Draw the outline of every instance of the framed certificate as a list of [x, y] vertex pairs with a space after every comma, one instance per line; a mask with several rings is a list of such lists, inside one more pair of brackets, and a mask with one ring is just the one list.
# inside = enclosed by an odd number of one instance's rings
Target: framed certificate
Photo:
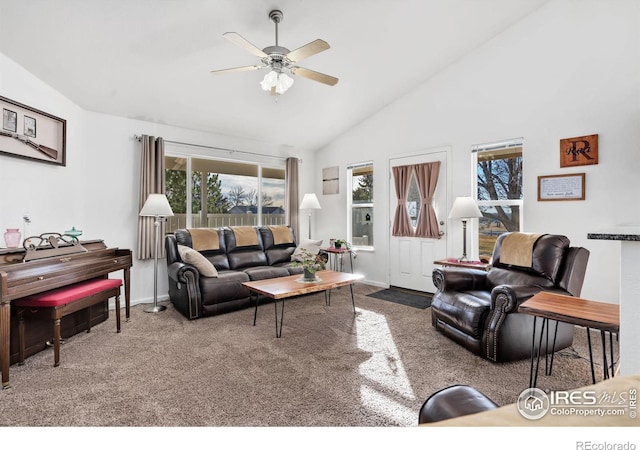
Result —
[[585, 200], [585, 173], [578, 173], [576, 174], [538, 176], [538, 201], [556, 201], [581, 200]]

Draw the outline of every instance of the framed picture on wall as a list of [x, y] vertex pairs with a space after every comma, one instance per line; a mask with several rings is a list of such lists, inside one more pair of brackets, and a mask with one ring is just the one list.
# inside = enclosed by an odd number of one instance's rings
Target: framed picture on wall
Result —
[[0, 106], [3, 110], [2, 130], [0, 130], [0, 156], [4, 155], [64, 166], [66, 165], [66, 120], [9, 99], [4, 97], [0, 97]]
[[577, 174], [559, 175], [538, 176], [538, 201], [556, 201], [581, 200], [585, 200], [585, 173], [575, 173]]
[[4, 108], [3, 109], [3, 130], [13, 132], [17, 132], [17, 112]]
[[36, 119], [25, 115], [24, 118], [24, 135], [28, 137], [36, 138]]
[[322, 168], [323, 194], [324, 195], [330, 195], [339, 193], [339, 167], [337, 166]]

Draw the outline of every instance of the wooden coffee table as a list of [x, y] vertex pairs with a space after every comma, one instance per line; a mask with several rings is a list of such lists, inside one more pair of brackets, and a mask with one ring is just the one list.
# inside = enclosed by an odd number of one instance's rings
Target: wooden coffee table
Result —
[[[312, 282], [301, 282], [302, 275], [295, 275], [241, 283], [250, 290], [252, 297], [255, 295], [254, 327], [256, 323], [259, 300], [261, 295], [274, 299], [276, 326], [276, 337], [280, 338], [282, 334], [282, 326], [284, 314], [284, 305], [285, 299], [310, 293], [319, 292], [325, 292], [325, 303], [330, 306], [330, 299], [331, 289], [349, 285], [354, 314], [355, 314], [355, 306], [353, 290], [353, 283], [364, 278], [362, 275], [340, 272], [329, 270], [315, 272], [320, 281]], [[279, 324], [278, 321], [278, 300], [282, 301]]]

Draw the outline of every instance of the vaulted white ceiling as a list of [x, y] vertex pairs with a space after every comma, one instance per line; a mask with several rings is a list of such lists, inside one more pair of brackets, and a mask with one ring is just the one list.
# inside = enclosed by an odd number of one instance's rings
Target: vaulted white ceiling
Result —
[[[86, 110], [246, 138], [253, 150], [281, 156], [319, 148], [363, 120], [536, 10], [547, 0], [143, 0], [0, 0], [0, 51]], [[282, 96], [274, 97], [261, 90], [258, 84], [266, 70], [212, 76], [210, 70], [257, 64], [259, 59], [222, 36], [224, 32], [235, 31], [260, 49], [275, 44], [275, 26], [268, 16], [271, 9], [280, 9], [285, 15], [279, 26], [279, 44], [292, 50], [320, 37], [332, 47], [298, 63], [304, 67], [340, 78], [338, 84], [332, 87], [296, 76], [294, 86]]]

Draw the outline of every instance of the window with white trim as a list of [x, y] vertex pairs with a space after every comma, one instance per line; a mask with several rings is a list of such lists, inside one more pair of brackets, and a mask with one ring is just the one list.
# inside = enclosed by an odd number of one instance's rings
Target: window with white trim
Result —
[[347, 166], [347, 179], [349, 196], [348, 199], [348, 235], [351, 242], [354, 246], [362, 248], [373, 248], [374, 243], [373, 236], [373, 216], [374, 212], [373, 181], [373, 162], [364, 162]]
[[498, 236], [505, 232], [522, 231], [523, 183], [523, 138], [509, 140], [479, 145], [472, 147], [473, 162], [475, 169], [475, 175], [474, 189], [478, 205], [483, 215], [479, 220], [478, 238], [480, 255], [491, 255]]

